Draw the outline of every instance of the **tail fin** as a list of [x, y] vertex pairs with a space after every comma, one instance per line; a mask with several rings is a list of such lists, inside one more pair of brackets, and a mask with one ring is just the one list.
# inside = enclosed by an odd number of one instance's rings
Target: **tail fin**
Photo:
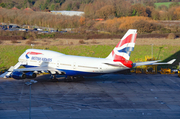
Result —
[[108, 59], [112, 59], [114, 61], [129, 60], [131, 52], [132, 50], [133, 52], [135, 44], [137, 33], [136, 34], [137, 30], [135, 29], [129, 29], [118, 44], [117, 45], [109, 55], [107, 58]]

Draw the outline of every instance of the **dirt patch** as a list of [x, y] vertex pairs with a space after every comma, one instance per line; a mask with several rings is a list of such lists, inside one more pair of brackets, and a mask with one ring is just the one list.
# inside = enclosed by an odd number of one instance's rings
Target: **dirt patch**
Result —
[[[82, 42], [82, 39], [65, 39], [59, 38], [53, 39], [49, 39], [45, 38], [47, 39], [35, 39], [32, 43], [38, 46], [50, 46], [48, 45], [56, 46], [73, 45], [113, 45], [115, 46], [121, 40], [119, 39], [95, 39], [83, 40]], [[180, 38], [174, 39], [158, 38], [137, 38], [136, 41], [136, 45], [151, 45], [151, 44], [160, 46], [161, 45], [165, 45], [180, 46]], [[27, 42], [27, 40], [17, 40], [17, 43], [14, 43], [9, 40], [4, 40], [0, 45], [29, 45], [25, 42]]]
[[176, 46], [180, 46], [180, 38], [174, 39], [159, 38], [138, 38], [136, 41], [136, 45], [151, 45], [152, 44], [157, 46], [166, 45]]

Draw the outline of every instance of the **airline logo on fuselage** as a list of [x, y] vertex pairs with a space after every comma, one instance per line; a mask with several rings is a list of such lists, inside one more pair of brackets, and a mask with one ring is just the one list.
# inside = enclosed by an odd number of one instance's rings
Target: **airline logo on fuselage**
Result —
[[33, 52], [28, 52], [25, 57], [28, 59], [30, 58], [29, 55], [39, 55], [43, 53]]
[[[31, 59], [32, 60], [40, 61], [47, 62], [52, 62], [52, 58], [46, 58], [42, 57], [32, 56]], [[36, 52], [29, 52], [24, 56], [28, 59], [31, 57], [29, 55], [44, 55], [42, 53]]]
[[34, 60], [46, 62], [52, 62], [52, 58], [48, 58], [36, 57], [31, 57], [31, 60]]

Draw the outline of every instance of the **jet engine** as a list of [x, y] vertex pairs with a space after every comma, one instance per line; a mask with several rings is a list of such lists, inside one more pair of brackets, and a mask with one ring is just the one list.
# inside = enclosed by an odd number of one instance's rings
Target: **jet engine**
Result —
[[12, 72], [12, 76], [11, 74], [12, 78], [17, 79], [25, 79], [26, 77], [26, 75], [22, 72]]
[[29, 79], [36, 78], [37, 74], [32, 72], [28, 72], [26, 73], [25, 74], [27, 79]]

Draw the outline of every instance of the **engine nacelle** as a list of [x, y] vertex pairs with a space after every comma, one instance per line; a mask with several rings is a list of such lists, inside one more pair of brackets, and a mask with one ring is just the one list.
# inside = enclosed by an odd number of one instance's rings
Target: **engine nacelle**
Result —
[[12, 76], [11, 74], [12, 78], [17, 79], [25, 79], [26, 78], [26, 74], [25, 74], [22, 72], [12, 72]]
[[25, 72], [26, 78], [30, 79], [35, 78], [36, 78], [37, 74], [32, 72], [27, 72], [26, 74]]

